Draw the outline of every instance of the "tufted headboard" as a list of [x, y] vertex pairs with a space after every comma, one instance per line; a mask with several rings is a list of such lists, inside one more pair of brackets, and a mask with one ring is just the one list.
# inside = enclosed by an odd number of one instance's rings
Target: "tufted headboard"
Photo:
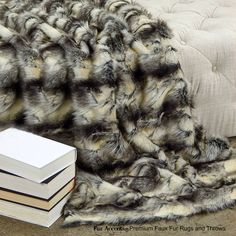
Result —
[[166, 20], [173, 31], [176, 45], [174, 46], [178, 49], [181, 64], [186, 78], [190, 83], [190, 89], [195, 101], [195, 108], [193, 112], [198, 122], [204, 125], [209, 133], [214, 134], [224, 135], [229, 137], [236, 136], [236, 0], [135, 0], [145, 7], [152, 13], [153, 17], [158, 17]]

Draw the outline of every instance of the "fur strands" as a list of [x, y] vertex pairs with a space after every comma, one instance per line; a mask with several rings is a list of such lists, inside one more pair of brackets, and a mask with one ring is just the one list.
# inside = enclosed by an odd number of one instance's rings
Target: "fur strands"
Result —
[[96, 224], [109, 223], [114, 224], [152, 221], [159, 219], [173, 219], [206, 211], [215, 211], [235, 204], [236, 196], [236, 153], [226, 139], [218, 137], [207, 137], [203, 127], [199, 126], [192, 115], [193, 99], [189, 93], [188, 84], [183, 75], [177, 52], [172, 43], [172, 32], [166, 23], [160, 19], [154, 19], [143, 7], [129, 0], [44, 0], [40, 1], [22, 0], [0, 1], [0, 128], [14, 126], [76, 146], [78, 151], [76, 187], [71, 197], [64, 208], [64, 226], [74, 226], [84, 224]]

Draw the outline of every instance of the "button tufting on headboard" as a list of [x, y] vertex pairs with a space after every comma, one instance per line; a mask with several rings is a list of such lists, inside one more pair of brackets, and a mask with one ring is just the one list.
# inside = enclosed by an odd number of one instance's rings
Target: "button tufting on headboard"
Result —
[[195, 103], [194, 116], [206, 127], [209, 132], [229, 136], [236, 136], [236, 36], [236, 0], [142, 0], [135, 0], [147, 8], [152, 13], [154, 17], [159, 17], [166, 21], [173, 30], [174, 35], [177, 42], [175, 46], [179, 52], [181, 65], [186, 79], [190, 81], [190, 89], [194, 96]]
[[212, 71], [215, 72], [217, 71], [217, 66], [212, 66]]

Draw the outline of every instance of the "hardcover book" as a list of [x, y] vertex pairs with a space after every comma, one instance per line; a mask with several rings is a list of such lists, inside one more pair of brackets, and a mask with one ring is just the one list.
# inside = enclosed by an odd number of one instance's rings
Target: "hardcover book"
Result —
[[33, 207], [31, 207], [0, 199], [0, 214], [9, 217], [20, 220], [39, 225], [46, 227], [50, 226], [61, 216], [61, 212], [63, 207], [69, 198], [70, 197], [70, 193], [68, 193], [62, 200], [51, 209], [49, 211], [45, 210], [38, 209]]
[[45, 180], [41, 183], [39, 183], [26, 179], [5, 171], [1, 170], [0, 171], [0, 189], [13, 190], [11, 191], [19, 192], [24, 194], [38, 197], [44, 199], [48, 199], [53, 195], [66, 184], [75, 177], [75, 163], [73, 163], [73, 164]]
[[71, 164], [75, 163], [76, 159], [76, 149], [73, 147], [48, 139], [28, 132], [13, 128], [10, 128], [0, 132], [0, 169], [6, 171], [33, 181], [38, 183], [42, 182], [51, 176], [55, 174]]
[[24, 205], [29, 206], [40, 209], [49, 211], [51, 209], [74, 188], [74, 179], [73, 179], [68, 183], [61, 189], [55, 194], [48, 199], [43, 199], [41, 198], [23, 194], [19, 192], [14, 192], [9, 190], [1, 189], [0, 190], [0, 199]]
[[76, 148], [18, 129], [10, 128], [0, 132], [0, 214], [9, 217], [48, 227], [56, 221], [61, 216], [61, 212], [74, 187], [75, 181], [75, 172]]

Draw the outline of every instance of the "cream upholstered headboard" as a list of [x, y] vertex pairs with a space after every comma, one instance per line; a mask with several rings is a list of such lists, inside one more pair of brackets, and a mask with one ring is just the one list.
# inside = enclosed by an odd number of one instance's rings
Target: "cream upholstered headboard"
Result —
[[229, 136], [236, 136], [236, 0], [135, 0], [148, 9], [154, 17], [165, 19], [172, 29], [175, 36], [176, 46], [179, 52], [181, 64], [186, 78], [190, 83], [190, 90], [194, 97], [195, 107], [194, 114], [199, 123], [203, 124], [209, 133]]

